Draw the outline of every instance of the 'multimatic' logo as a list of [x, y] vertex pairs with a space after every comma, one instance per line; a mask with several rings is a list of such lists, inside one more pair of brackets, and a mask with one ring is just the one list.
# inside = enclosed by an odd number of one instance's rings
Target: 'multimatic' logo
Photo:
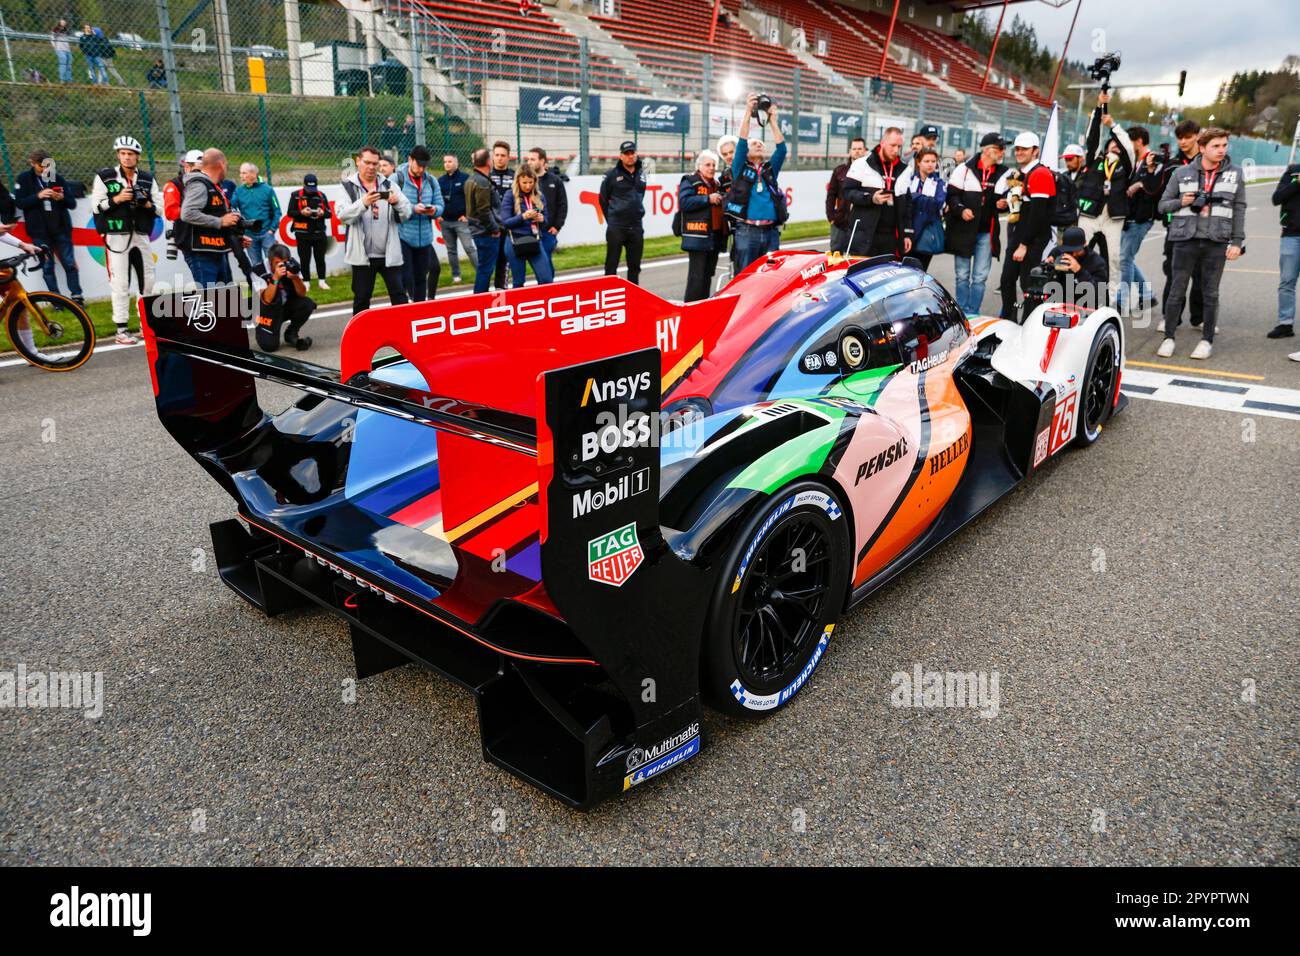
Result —
[[956, 441], [939, 453], [929, 458], [929, 475], [933, 475], [947, 466], [964, 454], [969, 449], [969, 433], [963, 433]]
[[855, 485], [890, 466], [903, 458], [907, 454], [908, 448], [907, 441], [905, 436], [872, 458], [866, 460], [860, 465], [855, 478]]

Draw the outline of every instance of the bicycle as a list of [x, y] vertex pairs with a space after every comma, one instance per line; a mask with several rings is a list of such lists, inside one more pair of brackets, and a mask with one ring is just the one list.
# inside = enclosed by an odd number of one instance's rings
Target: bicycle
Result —
[[[51, 291], [26, 291], [18, 277], [19, 267], [26, 259], [34, 259], [39, 263], [41, 254], [36, 252], [0, 259], [0, 318], [14, 348], [25, 361], [38, 368], [53, 372], [71, 371], [83, 365], [94, 351], [96, 335], [92, 322], [82, 307], [71, 299]], [[27, 266], [24, 271], [35, 271], [37, 265]], [[68, 318], [62, 318], [57, 313], [66, 313]]]

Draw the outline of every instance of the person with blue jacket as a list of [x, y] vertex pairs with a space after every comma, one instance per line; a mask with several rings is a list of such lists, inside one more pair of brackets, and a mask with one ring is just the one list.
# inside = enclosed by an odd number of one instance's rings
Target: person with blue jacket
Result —
[[512, 288], [520, 288], [525, 284], [527, 266], [531, 265], [538, 284], [546, 284], [554, 281], [554, 272], [549, 257], [544, 251], [540, 235], [549, 227], [544, 198], [537, 186], [537, 178], [531, 167], [525, 163], [515, 172], [512, 184], [501, 199], [499, 217], [508, 237], [504, 247], [511, 270]]
[[445, 204], [438, 180], [428, 169], [432, 155], [424, 145], [416, 145], [409, 151], [408, 161], [395, 171], [393, 179], [396, 186], [410, 202], [414, 213], [398, 226], [403, 257], [402, 282], [410, 301], [417, 302], [435, 299], [440, 276], [440, 262], [435, 246], [436, 231], [435, 220], [443, 214]]
[[725, 250], [727, 242], [727, 223], [722, 211], [724, 193], [716, 176], [719, 159], [718, 153], [705, 149], [697, 156], [695, 173], [682, 178], [678, 187], [680, 218], [681, 248], [688, 254], [688, 271], [684, 301], [690, 302], [708, 298], [720, 251]]
[[947, 197], [947, 185], [939, 169], [939, 157], [935, 148], [923, 147], [917, 154], [914, 169], [910, 169], [900, 177], [900, 188], [905, 189], [910, 197], [914, 242], [910, 255], [920, 261], [923, 268], [927, 270], [934, 255], [944, 250], [945, 240], [943, 221], [943, 212]]
[[774, 106], [768, 106], [766, 124], [772, 133], [776, 145], [770, 160], [764, 160], [765, 145], [762, 139], [749, 139], [750, 121], [759, 114], [758, 95], [749, 94], [732, 164], [733, 179], [723, 208], [725, 213], [734, 223], [734, 241], [732, 257], [733, 274], [738, 274], [755, 260], [779, 248], [781, 227], [789, 217], [786, 199], [778, 184], [778, 177], [786, 157], [787, 149]]

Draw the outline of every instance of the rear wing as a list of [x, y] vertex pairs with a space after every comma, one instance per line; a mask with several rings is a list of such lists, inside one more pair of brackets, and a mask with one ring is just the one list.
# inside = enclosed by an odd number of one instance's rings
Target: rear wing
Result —
[[[445, 529], [464, 525], [504, 502], [535, 511], [544, 597], [533, 596], [534, 607], [549, 603], [613, 687], [619, 705], [600, 715], [543, 686], [530, 663], [506, 651], [500, 678], [477, 683], [486, 757], [575, 805], [586, 806], [624, 787], [622, 755], [636, 747], [649, 748], [699, 722], [699, 647], [712, 588], [710, 573], [678, 558], [664, 538], [659, 514], [661, 395], [704, 358], [736, 303], [731, 296], [680, 307], [614, 277], [369, 310], [353, 318], [343, 334], [340, 370], [253, 351], [240, 318], [238, 294], [220, 289], [146, 297], [141, 315], [159, 416], [167, 430], [235, 497], [245, 518], [254, 512], [237, 476], [277, 423], [260, 408], [254, 381], [259, 378], [435, 430]], [[420, 372], [424, 387], [396, 386], [379, 375], [390, 349]], [[538, 759], [538, 734], [551, 733], [565, 741], [556, 752], [581, 753], [581, 760]], [[482, 637], [480, 620], [455, 619], [436, 604], [421, 609], [467, 635]], [[402, 643], [412, 638], [375, 628], [375, 637], [425, 664], [430, 655]], [[414, 596], [383, 580], [380, 589], [414, 606]], [[323, 556], [361, 581], [362, 574], [335, 553]]]

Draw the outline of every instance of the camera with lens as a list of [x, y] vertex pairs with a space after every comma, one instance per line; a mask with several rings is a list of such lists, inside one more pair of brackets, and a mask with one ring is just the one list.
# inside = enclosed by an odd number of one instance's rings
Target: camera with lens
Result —
[[1206, 192], [1202, 190], [1197, 192], [1189, 206], [1192, 211], [1199, 215], [1206, 206], [1210, 203], [1211, 199], [1210, 195]]
[[292, 275], [300, 275], [301, 267], [299, 261], [291, 257], [285, 260], [284, 260], [287, 272]]
[[755, 119], [761, 114], [766, 114], [772, 109], [772, 100], [767, 94], [758, 94], [754, 108], [751, 114]]
[[174, 228], [168, 228], [164, 234], [167, 243], [166, 258], [173, 261], [177, 259], [179, 251], [176, 243], [174, 234], [175, 232]]
[[1089, 69], [1090, 76], [1095, 81], [1100, 82], [1102, 91], [1107, 92], [1110, 87], [1110, 78], [1113, 72], [1119, 71], [1121, 63], [1121, 52], [1115, 52], [1107, 53], [1095, 60]]
[[262, 231], [262, 220], [258, 219], [242, 219], [240, 225], [243, 230], [247, 233], [254, 234], [260, 234]]
[[150, 190], [138, 181], [137, 181], [132, 184], [132, 202], [137, 205], [146, 205], [151, 201]]

